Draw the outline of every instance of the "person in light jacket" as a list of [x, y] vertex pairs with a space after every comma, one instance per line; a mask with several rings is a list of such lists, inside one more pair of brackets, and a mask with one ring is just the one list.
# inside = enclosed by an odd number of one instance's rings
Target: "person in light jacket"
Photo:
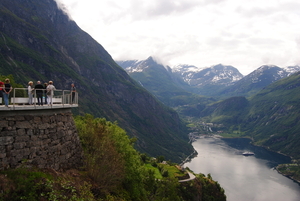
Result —
[[53, 104], [52, 99], [54, 94], [54, 90], [56, 90], [55, 86], [54, 86], [52, 81], [49, 81], [49, 85], [47, 87], [47, 98], [48, 96], [47, 101], [48, 105], [52, 105]]
[[31, 105], [33, 104], [33, 91], [34, 93], [33, 83], [34, 82], [30, 81], [28, 83], [28, 98], [29, 96], [28, 104]]

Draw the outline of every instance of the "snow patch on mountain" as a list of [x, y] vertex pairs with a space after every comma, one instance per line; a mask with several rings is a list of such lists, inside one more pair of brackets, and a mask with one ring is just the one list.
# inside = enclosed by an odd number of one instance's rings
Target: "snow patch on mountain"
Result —
[[243, 78], [243, 75], [235, 68], [231, 66], [227, 66], [220, 64], [209, 67], [198, 67], [191, 65], [184, 64], [180, 64], [172, 67], [172, 72], [177, 75], [182, 77], [183, 80], [191, 86], [201, 86], [209, 84], [218, 85], [223, 85], [227, 86]]
[[300, 71], [300, 66], [298, 65], [294, 66], [288, 66], [283, 69], [289, 74], [287, 75], [290, 75], [299, 71]]

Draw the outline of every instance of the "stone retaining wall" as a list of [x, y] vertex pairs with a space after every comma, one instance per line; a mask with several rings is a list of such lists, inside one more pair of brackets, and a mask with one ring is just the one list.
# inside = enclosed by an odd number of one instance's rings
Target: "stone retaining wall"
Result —
[[6, 112], [0, 112], [0, 170], [8, 168], [15, 168], [23, 165], [36, 166], [40, 168], [51, 168], [58, 170], [80, 167], [82, 164], [82, 149], [74, 122], [72, 113], [70, 109], [61, 109], [57, 110], [26, 111]]

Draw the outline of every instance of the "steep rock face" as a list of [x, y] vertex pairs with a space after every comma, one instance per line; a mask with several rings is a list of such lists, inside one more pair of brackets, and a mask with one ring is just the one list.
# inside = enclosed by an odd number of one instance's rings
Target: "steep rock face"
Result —
[[[153, 155], [157, 154], [164, 155], [169, 159], [176, 161], [192, 152], [192, 146], [186, 143], [187, 139], [185, 127], [175, 112], [165, 107], [127, 75], [125, 71], [116, 64], [104, 48], [86, 33], [79, 28], [63, 11], [58, 8], [55, 0], [1, 0], [0, 5], [0, 43], [1, 47], [0, 54], [0, 73], [4, 75], [13, 74], [17, 82], [25, 84], [30, 80], [54, 81], [54, 85], [59, 89], [69, 89], [72, 82], [76, 85], [79, 96], [80, 106], [77, 112], [81, 114], [87, 112], [99, 117], [104, 117], [111, 121], [118, 121], [119, 125], [127, 131], [130, 136], [138, 137], [137, 148], [141, 151]], [[168, 144], [171, 142], [177, 146]]]

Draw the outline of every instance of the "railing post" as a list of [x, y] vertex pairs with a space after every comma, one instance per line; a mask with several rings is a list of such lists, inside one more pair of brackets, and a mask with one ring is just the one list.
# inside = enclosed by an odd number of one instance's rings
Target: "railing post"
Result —
[[76, 99], [76, 103], [78, 106], [78, 99], [79, 101], [78, 96], [78, 92], [76, 92], [75, 101]]
[[34, 106], [36, 110], [36, 104], [37, 98], [36, 93], [36, 89], [34, 89], [34, 96], [33, 98], [34, 102]]
[[62, 92], [63, 92], [62, 95], [63, 93], [62, 98], [62, 104], [64, 108], [64, 104], [65, 100], [64, 102], [65, 96], [64, 92], [65, 93], [64, 89]]
[[13, 97], [13, 109], [15, 109], [15, 92], [16, 88], [14, 88]]

